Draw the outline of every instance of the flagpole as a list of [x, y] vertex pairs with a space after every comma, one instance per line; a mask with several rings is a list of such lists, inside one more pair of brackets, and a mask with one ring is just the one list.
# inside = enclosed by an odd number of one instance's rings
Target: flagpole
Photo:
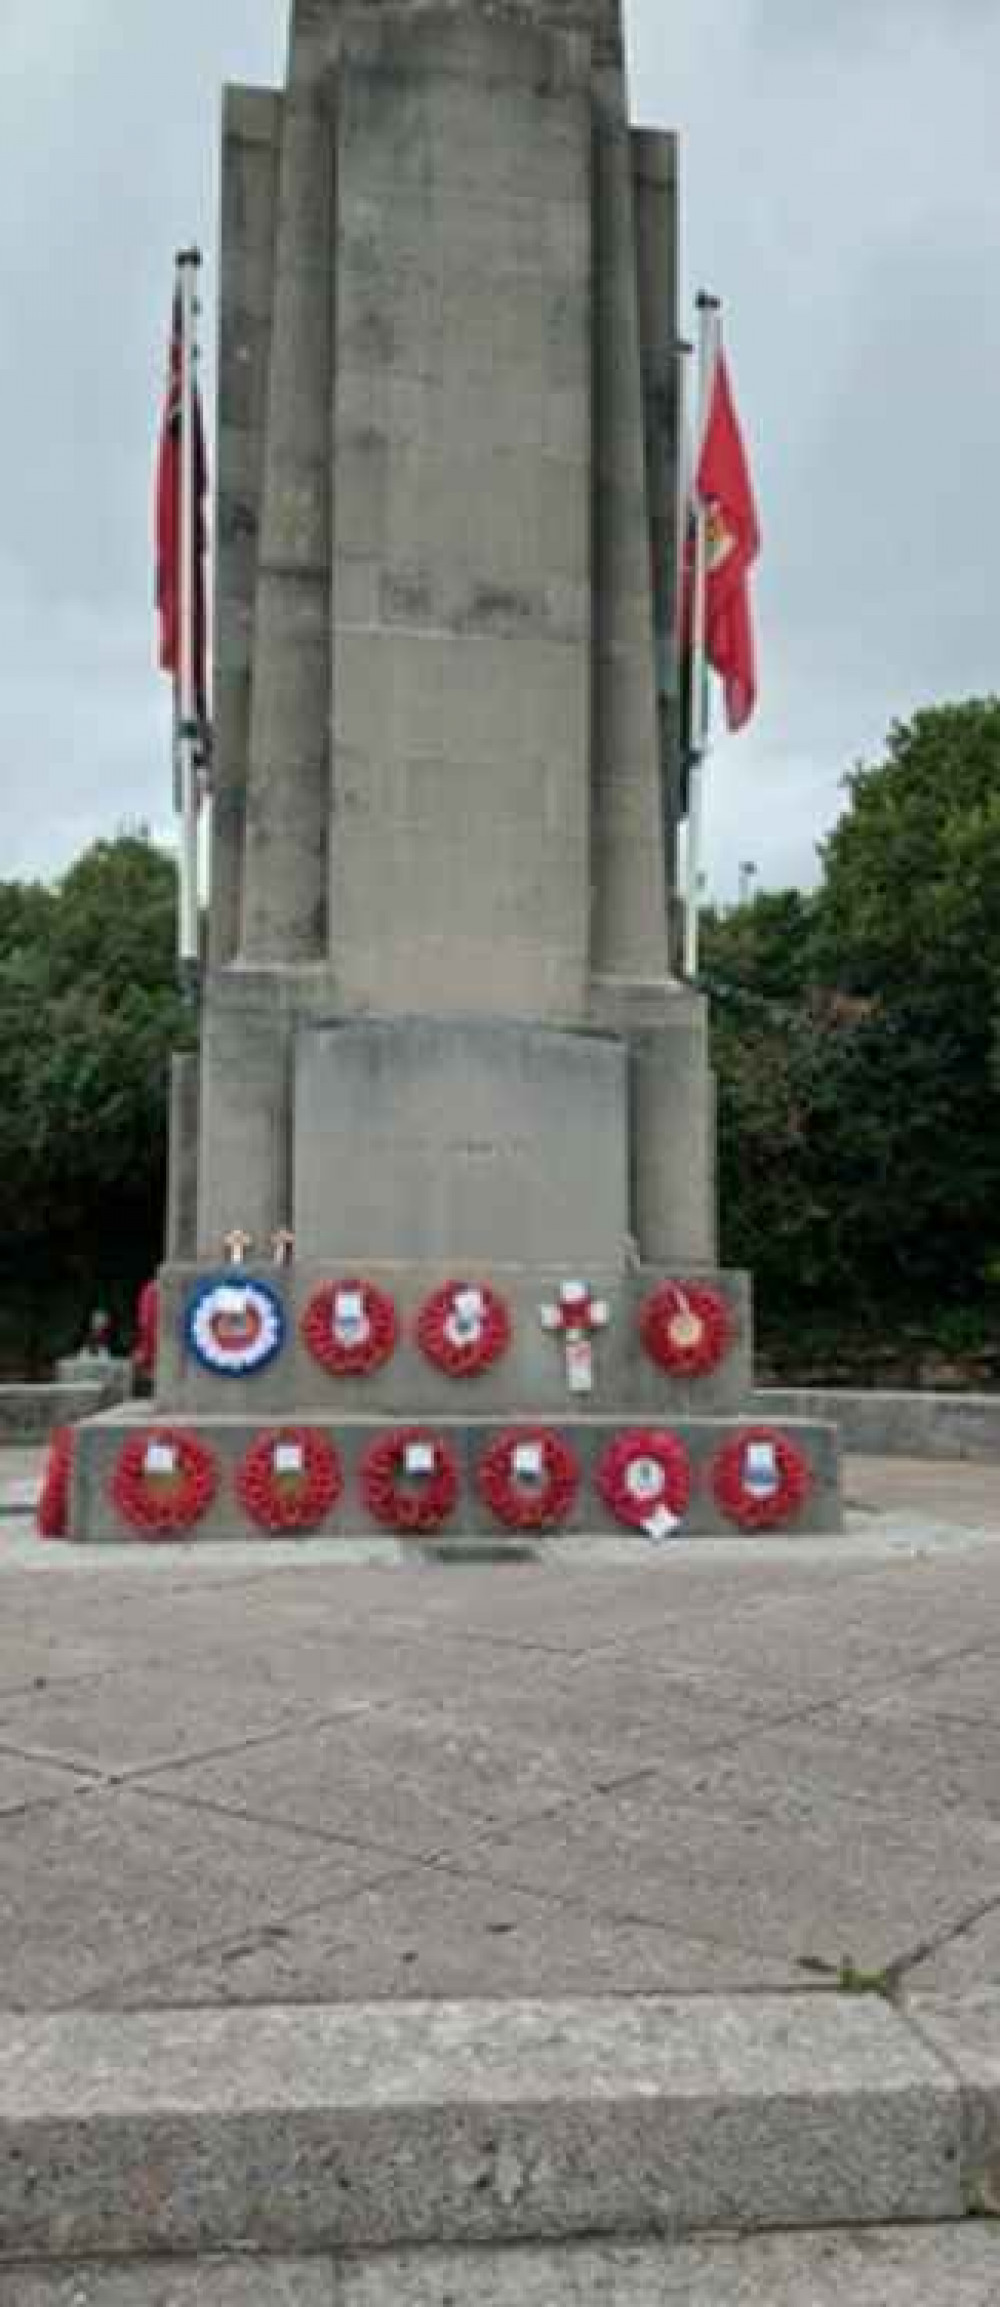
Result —
[[702, 291], [697, 298], [699, 357], [698, 425], [694, 475], [695, 518], [689, 730], [688, 804], [684, 971], [689, 980], [698, 975], [703, 831], [703, 776], [708, 744], [708, 706], [706, 653], [706, 610], [708, 554], [708, 509], [697, 496], [697, 475], [709, 412], [714, 362], [718, 348], [720, 300]]
[[[679, 901], [681, 893], [680, 823], [683, 815], [686, 780], [685, 741], [685, 633], [688, 527], [692, 497], [689, 418], [689, 369], [696, 348], [690, 340], [678, 336], [674, 343], [676, 406], [676, 441], [674, 570], [675, 582], [671, 644], [671, 689], [675, 707], [675, 732], [676, 756], [672, 786], [669, 833], [671, 845], [669, 860], [671, 890]], [[672, 918], [671, 927], [671, 958], [677, 932]]]
[[197, 508], [196, 427], [198, 278], [201, 261], [199, 250], [180, 251], [177, 260], [177, 287], [181, 319], [179, 656], [177, 682], [177, 746], [180, 813], [178, 955], [181, 984], [192, 999], [196, 996], [200, 973], [200, 928], [198, 814], [198, 764], [201, 738], [197, 692]]

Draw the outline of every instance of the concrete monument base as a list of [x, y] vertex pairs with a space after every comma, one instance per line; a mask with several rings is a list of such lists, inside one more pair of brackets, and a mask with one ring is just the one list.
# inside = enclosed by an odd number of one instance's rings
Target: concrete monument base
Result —
[[[70, 1521], [74, 1536], [91, 1543], [119, 1542], [137, 1534], [112, 1502], [111, 1486], [125, 1446], [136, 1438], [176, 1433], [176, 1425], [161, 1417], [144, 1419], [141, 1407], [108, 1413], [77, 1430]], [[410, 1533], [414, 1545], [429, 1537], [437, 1548], [460, 1547], [471, 1537], [504, 1538], [505, 1527], [481, 1496], [477, 1476], [485, 1454], [500, 1435], [527, 1421], [477, 1414], [469, 1410], [420, 1421], [420, 1429], [445, 1445], [458, 1475], [455, 1507], [438, 1529]], [[628, 1532], [604, 1501], [595, 1477], [610, 1444], [628, 1435], [639, 1445], [650, 1424], [604, 1413], [575, 1416], [564, 1411], [545, 1427], [571, 1450], [580, 1476], [575, 1500], [550, 1534], [554, 1537]], [[237, 1496], [236, 1476], [248, 1452], [267, 1430], [267, 1422], [242, 1414], [194, 1414], [184, 1418], [183, 1431], [210, 1451], [216, 1475], [215, 1495], [205, 1514], [184, 1534], [193, 1540], [253, 1539], [255, 1529]], [[712, 1485], [719, 1454], [752, 1425], [729, 1417], [671, 1417], [668, 1433], [685, 1453], [690, 1466], [691, 1500], [673, 1532], [635, 1529], [636, 1543], [731, 1535], [741, 1526], [720, 1507]], [[344, 1485], [335, 1505], [317, 1521], [313, 1535], [346, 1538], [391, 1534], [390, 1526], [374, 1517], [365, 1504], [361, 1469], [372, 1444], [392, 1430], [387, 1419], [344, 1411], [295, 1418], [296, 1431], [313, 1431], [334, 1446]], [[787, 1420], [780, 1434], [809, 1468], [809, 1490], [802, 1510], [781, 1519], [783, 1535], [839, 1532], [843, 1525], [840, 1492], [839, 1444], [835, 1428]], [[521, 1535], [543, 1544], [546, 1532], [506, 1530], [513, 1543]], [[420, 1489], [417, 1480], [405, 1486], [414, 1494]]]

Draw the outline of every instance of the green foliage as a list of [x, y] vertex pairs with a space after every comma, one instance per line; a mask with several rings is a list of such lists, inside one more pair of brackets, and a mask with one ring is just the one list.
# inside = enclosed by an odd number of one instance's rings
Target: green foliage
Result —
[[91, 1307], [107, 1304], [127, 1334], [136, 1290], [160, 1257], [165, 1183], [165, 1128], [169, 1056], [190, 1028], [175, 988], [175, 877], [172, 863], [141, 836], [128, 835], [88, 850], [56, 889], [0, 883], [0, 1365], [9, 1369], [34, 1369], [79, 1343]]
[[1000, 701], [930, 709], [891, 731], [885, 760], [848, 779], [849, 808], [823, 849], [823, 884], [814, 898], [781, 892], [708, 926], [705, 974], [715, 991], [714, 1046], [720, 1081], [720, 1166], [725, 1257], [756, 1269], [762, 1336], [777, 1349], [823, 1322], [859, 1340], [887, 1339], [917, 1323], [947, 1350], [1000, 1334], [996, 1287], [1000, 1256]]

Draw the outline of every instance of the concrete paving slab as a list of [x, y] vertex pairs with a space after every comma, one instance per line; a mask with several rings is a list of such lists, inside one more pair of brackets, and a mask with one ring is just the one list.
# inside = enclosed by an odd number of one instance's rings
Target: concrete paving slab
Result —
[[989, 1526], [1000, 1535], [1000, 1477], [996, 1463], [979, 1463], [958, 1459], [937, 1462], [912, 1458], [875, 1458], [860, 1454], [848, 1456], [845, 1462], [845, 1495], [849, 1502], [877, 1513], [906, 1510], [935, 1518], [942, 1517], [960, 1525]]
[[[987, 1705], [1000, 1644], [1000, 1547], [968, 1540], [916, 1559], [875, 1545], [823, 1558], [795, 1547], [649, 1558], [643, 1573], [406, 1570], [268, 1566], [257, 1551], [214, 1566], [199, 1555], [128, 1557], [111, 1572], [99, 1552], [54, 1550], [72, 1569], [43, 1579], [9, 1567], [0, 1581], [0, 1745], [14, 1772], [58, 1768], [142, 1779], [142, 1831], [68, 1827], [65, 1803], [16, 1818], [17, 1896], [0, 1899], [0, 1964], [15, 1999], [135, 1998], [136, 1980], [153, 1976], [157, 2001], [215, 1993], [211, 1981], [246, 1978], [245, 1999], [368, 1997], [417, 1989], [429, 1995], [612, 1987], [616, 1947], [623, 1979], [661, 1989], [830, 1981], [845, 1956], [867, 1970], [961, 1942], [1000, 1899], [991, 1776], [997, 1729]], [[342, 1865], [333, 1896], [310, 1894], [281, 1852], [323, 1842]], [[398, 1907], [373, 1914], [371, 1933], [340, 1927], [343, 1903], [391, 1874]], [[521, 1893], [529, 1905], [500, 1960], [487, 1926], [490, 1896]], [[495, 1859], [507, 1829], [539, 1812], [530, 1870]], [[181, 1920], [161, 1893], [160, 1859], [179, 1836]], [[441, 1850], [447, 1862], [427, 1884], [420, 1860]], [[132, 1909], [152, 1921], [131, 1937], [122, 1919]]]
[[180, 1653], [172, 1662], [134, 1668], [121, 1663], [118, 1671], [91, 1679], [46, 1685], [0, 1699], [0, 1747], [59, 1757], [111, 1774], [152, 1768], [184, 1757], [244, 1746], [255, 1738], [272, 1736], [318, 1713], [332, 1716], [349, 1709], [353, 1701], [337, 1692], [332, 1675], [324, 1675], [321, 1687], [298, 1691], [250, 1668], [223, 1670], [218, 1661], [202, 1662]]
[[982, 2224], [914, 2233], [882, 2230], [682, 2245], [675, 2248], [656, 2244], [625, 2250], [591, 2245], [568, 2249], [392, 2255], [344, 2271], [340, 2307], [537, 2307], [821, 2307], [977, 2307], [995, 2307], [1000, 2266], [1000, 2230]]
[[758, 1728], [737, 1747], [670, 1765], [670, 1782], [685, 1799], [701, 1799], [709, 1808], [791, 1824], [810, 1824], [831, 1805], [859, 1806], [863, 1815], [882, 1812], [890, 1823], [916, 1817], [927, 1827], [935, 1813], [1000, 1821], [1000, 1723], [960, 1723], [914, 1715], [901, 1699], [894, 1705], [836, 1705], [824, 1712], [782, 1724], [779, 1729]]
[[558, 1838], [542, 1821], [495, 1833], [489, 1845], [453, 1858], [466, 1872], [570, 1900], [596, 1916], [652, 1925], [724, 1944], [774, 1953], [799, 1964], [818, 1965], [835, 1976], [844, 1957], [865, 1970], [879, 1970], [957, 1924], [1000, 1893], [1000, 1830], [988, 1822], [935, 1819], [932, 1835], [918, 1818], [898, 1821], [830, 1801], [811, 1818], [768, 1818], [758, 1804], [745, 1814], [682, 1801], [666, 1778], [567, 1808], [560, 1816]]
[[130, 2267], [86, 2266], [40, 2269], [0, 2268], [0, 2299], [3, 2307], [333, 2307], [333, 2269], [322, 2260], [264, 2260], [247, 2257], [224, 2264], [205, 2261], [186, 2266], [173, 2262], [142, 2262]]
[[0, 2253], [83, 2255], [224, 2251], [237, 2243], [270, 2251], [377, 2248], [422, 2243], [541, 2241], [566, 2237], [952, 2219], [961, 2212], [959, 2087], [943, 2063], [886, 2004], [864, 1997], [809, 1996], [384, 2007], [0, 2018]]
[[[1000, 1710], [1000, 1648], [994, 1644], [989, 1647], [984, 1646], [961, 1654], [926, 1661], [908, 1678], [905, 1690], [888, 1691], [879, 1709], [898, 1724], [904, 1712], [908, 1718], [927, 1717], [945, 1723], [993, 1726]], [[995, 1623], [984, 1599], [984, 1638], [993, 1632]]]
[[69, 1803], [100, 1782], [85, 1772], [42, 1763], [17, 1755], [0, 1752], [0, 1817], [5, 1819], [28, 1812], [39, 1806]]
[[346, 1850], [224, 1817], [148, 1803], [114, 1789], [58, 1806], [40, 1806], [4, 1821], [0, 1923], [0, 1995], [7, 2008], [56, 2008], [97, 1992], [112, 2000], [130, 1976], [251, 1928], [275, 1927], [302, 1905], [338, 1904], [388, 1871], [378, 1854]]
[[1000, 1988], [1000, 1903], [999, 1899], [987, 1912], [938, 1944], [925, 1960], [908, 1970], [904, 1983], [907, 1994], [973, 1995], [980, 1989]]
[[[486, 1988], [493, 1997], [655, 1994], [801, 1988], [811, 1982], [781, 1951], [749, 1951], [607, 1921], [555, 1901], [450, 1873], [439, 1867], [415, 1867], [356, 1895], [341, 1908], [329, 1902], [285, 1918], [280, 1928], [249, 1929], [218, 1945], [202, 1948], [115, 1987], [114, 2005], [125, 2010], [169, 2006], [358, 2001], [380, 1999], [472, 1999]], [[89, 2000], [106, 2003], [104, 1990]]]

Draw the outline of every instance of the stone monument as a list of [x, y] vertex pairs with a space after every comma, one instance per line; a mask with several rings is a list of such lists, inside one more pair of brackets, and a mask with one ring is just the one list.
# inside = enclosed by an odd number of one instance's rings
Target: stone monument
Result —
[[[680, 775], [672, 649], [677, 454], [676, 141], [629, 127], [620, 0], [293, 0], [285, 90], [229, 89], [225, 103], [221, 274], [213, 844], [200, 1055], [174, 1065], [168, 1257], [161, 1276], [156, 1404], [91, 1423], [77, 1438], [72, 1527], [83, 1539], [118, 1535], [133, 1492], [168, 1511], [189, 1450], [207, 1466], [197, 1521], [206, 1535], [248, 1530], [247, 1495], [286, 1502], [286, 1527], [495, 1533], [514, 1528], [718, 1530], [740, 1515], [832, 1528], [839, 1519], [835, 1437], [816, 1426], [756, 1439], [739, 1417], [752, 1377], [748, 1280], [717, 1271], [713, 1096], [704, 999], [671, 969]], [[295, 1519], [314, 1442], [330, 1477]], [[435, 1519], [434, 1502], [449, 1467], [451, 1505]]]

